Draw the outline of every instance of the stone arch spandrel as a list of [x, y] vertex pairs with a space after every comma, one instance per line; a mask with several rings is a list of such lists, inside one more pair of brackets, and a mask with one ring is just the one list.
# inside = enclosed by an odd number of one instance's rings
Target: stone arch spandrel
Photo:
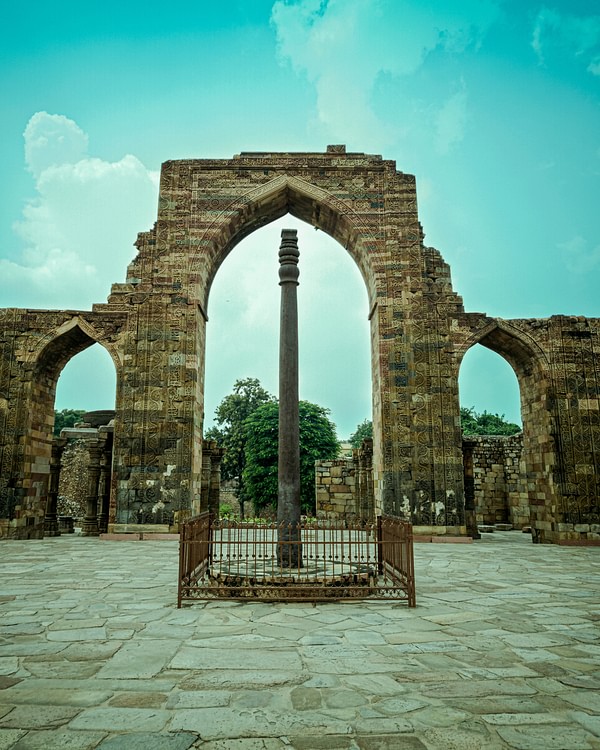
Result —
[[[477, 319], [476, 328], [468, 330], [465, 338], [457, 343], [455, 350], [459, 365], [466, 353], [473, 345], [480, 344], [502, 356], [511, 366], [518, 378], [520, 372], [527, 374], [535, 368], [541, 373], [548, 370], [549, 365], [548, 356], [541, 345], [527, 328], [521, 327], [515, 322], [497, 318], [487, 318], [487, 316], [471, 316]], [[467, 313], [464, 318], [472, 318]]]
[[59, 367], [59, 372], [72, 357], [96, 343], [100, 344], [109, 354], [117, 370], [121, 366], [123, 359], [123, 353], [116, 341], [111, 340], [124, 321], [119, 320], [117, 324], [112, 319], [108, 330], [96, 327], [82, 316], [76, 315], [42, 335], [32, 348], [26, 353], [25, 360], [36, 368]]
[[370, 253], [378, 244], [375, 230], [352, 208], [351, 204], [343, 202], [327, 191], [298, 177], [283, 174], [256, 188], [243, 194], [218, 213], [197, 244], [205, 250], [202, 254], [193, 254], [190, 268], [191, 274], [199, 274], [202, 266], [208, 265], [204, 303], [206, 309], [210, 287], [219, 267], [237, 243], [255, 231], [289, 213], [318, 230], [326, 232], [348, 252], [359, 268], [366, 284], [370, 308], [374, 303], [376, 296], [376, 274]]
[[[249, 233], [289, 211], [309, 224], [326, 231], [351, 253], [363, 273], [372, 303], [375, 297], [370, 271], [385, 272], [385, 257], [401, 246], [407, 264], [419, 260], [411, 255], [413, 247], [420, 245], [421, 233], [418, 222], [415, 177], [398, 171], [395, 162], [371, 154], [336, 152], [328, 148], [327, 153], [243, 153], [227, 160], [187, 160], [164, 162], [161, 173], [159, 212], [153, 249], [158, 263], [157, 276], [172, 278], [178, 272], [184, 287], [204, 308], [213, 273], [233, 245]], [[420, 273], [420, 264], [416, 263], [414, 273]], [[165, 262], [172, 268], [160, 269]], [[170, 262], [177, 258], [177, 268]]]

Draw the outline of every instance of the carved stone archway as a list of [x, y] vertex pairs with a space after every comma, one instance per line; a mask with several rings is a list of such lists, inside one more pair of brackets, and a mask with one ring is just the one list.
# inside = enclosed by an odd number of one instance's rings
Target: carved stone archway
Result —
[[0, 327], [5, 339], [0, 345], [0, 489], [0, 535], [21, 538], [40, 538], [44, 532], [44, 521], [49, 495], [53, 491], [51, 473], [53, 410], [57, 382], [63, 368], [71, 358], [96, 343], [106, 348], [116, 366], [118, 379], [122, 348], [118, 342], [127, 316], [111, 313], [0, 309]]
[[[452, 289], [449, 269], [437, 250], [425, 246], [418, 217], [415, 178], [396, 169], [395, 162], [373, 155], [346, 152], [343, 146], [330, 146], [325, 153], [242, 153], [230, 159], [168, 161], [162, 167], [158, 216], [154, 229], [137, 236], [138, 255], [128, 268], [126, 283], [114, 284], [107, 303], [77, 315], [97, 329], [112, 320], [112, 340], [119, 366], [115, 428], [112, 522], [127, 523], [159, 500], [168, 503], [178, 521], [198, 511], [201, 505], [206, 311], [211, 285], [221, 263], [241, 239], [262, 226], [288, 213], [333, 236], [348, 252], [363, 273], [370, 306], [374, 441], [373, 448], [373, 487], [377, 512], [410, 516], [416, 524], [438, 533], [466, 534], [457, 369], [465, 351], [477, 341], [496, 349], [512, 363], [520, 380], [523, 415], [531, 426], [532, 522], [544, 541], [594, 540], [598, 535], [598, 455], [599, 445], [598, 321], [557, 316], [546, 320], [494, 321], [481, 314], [465, 313], [461, 299]], [[33, 399], [35, 376], [25, 367], [19, 388], [11, 381], [13, 369], [29, 362], [27, 354], [39, 328], [55, 329], [58, 321], [42, 323], [43, 312], [0, 310], [0, 328], [4, 328], [0, 364], [0, 427], [5, 437], [0, 504], [20, 493], [36, 501], [15, 436], [24, 433], [27, 442], [32, 428], [24, 416]], [[29, 510], [23, 504], [10, 519], [11, 528], [22, 528]]]
[[[325, 154], [242, 154], [230, 160], [166, 162], [162, 169], [158, 223], [152, 232], [139, 236], [139, 255], [129, 268], [128, 279], [136, 285], [115, 286], [108, 305], [134, 305], [136, 335], [143, 345], [131, 346], [132, 355], [124, 365], [124, 382], [134, 382], [138, 373], [146, 371], [149, 384], [140, 382], [131, 399], [139, 403], [146, 399], [144, 439], [135, 434], [138, 418], [114, 442], [119, 486], [118, 521], [125, 522], [136, 504], [148, 501], [167, 488], [184, 514], [198, 508], [203, 411], [204, 350], [207, 301], [212, 281], [223, 259], [245, 235], [288, 212], [329, 234], [344, 246], [360, 268], [368, 291], [371, 321], [374, 442], [374, 492], [379, 509], [398, 514], [406, 496], [430, 508], [445, 506], [451, 497], [452, 510], [443, 526], [464, 534], [461, 455], [457, 427], [442, 393], [427, 392], [431, 369], [441, 378], [440, 362], [429, 316], [429, 297], [435, 300], [434, 314], [438, 317], [462, 309], [460, 298], [451, 289], [448, 270], [436, 251], [424, 248], [418, 219], [414, 176], [397, 171], [395, 163], [376, 156], [346, 153], [342, 148], [330, 147]], [[138, 459], [143, 469], [134, 473], [130, 457]], [[433, 450], [441, 443], [449, 447], [443, 456]]]
[[485, 316], [464, 314], [463, 321], [468, 325], [464, 328], [455, 327], [456, 355], [459, 367], [465, 353], [474, 345], [479, 344], [493, 351], [502, 357], [511, 365], [518, 382], [523, 426], [522, 457], [527, 470], [527, 504], [529, 511], [529, 521], [539, 532], [538, 536], [545, 540], [546, 509], [551, 507], [556, 494], [555, 479], [555, 468], [558, 461], [551, 429], [551, 412], [546, 408], [552, 392], [552, 383], [550, 363], [544, 349], [532, 334], [538, 326], [527, 325], [528, 321], [509, 321], [489, 318]]

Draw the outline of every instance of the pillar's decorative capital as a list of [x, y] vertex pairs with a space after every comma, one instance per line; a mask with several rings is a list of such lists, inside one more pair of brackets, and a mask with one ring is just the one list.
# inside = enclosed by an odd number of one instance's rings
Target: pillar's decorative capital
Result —
[[297, 230], [293, 229], [283, 229], [281, 233], [281, 242], [279, 252], [279, 260], [280, 264], [279, 273], [280, 285], [287, 283], [298, 285], [299, 272], [298, 265], [299, 253], [297, 235]]

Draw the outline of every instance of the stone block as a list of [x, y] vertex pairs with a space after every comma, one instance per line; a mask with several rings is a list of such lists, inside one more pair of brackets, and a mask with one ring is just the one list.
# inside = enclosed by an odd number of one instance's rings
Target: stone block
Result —
[[170, 529], [169, 524], [121, 524], [116, 523], [112, 524], [109, 524], [109, 532], [115, 534], [122, 534], [126, 533], [139, 534], [162, 534], [169, 533]]

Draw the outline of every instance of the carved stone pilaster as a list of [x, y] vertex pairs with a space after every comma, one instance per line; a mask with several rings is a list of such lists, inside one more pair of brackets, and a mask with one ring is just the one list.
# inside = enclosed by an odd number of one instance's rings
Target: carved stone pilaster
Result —
[[462, 446], [463, 454], [464, 487], [465, 509], [465, 523], [468, 535], [475, 539], [480, 539], [481, 536], [478, 530], [476, 515], [474, 479], [473, 443], [463, 436], [463, 442]]
[[112, 456], [112, 441], [107, 439], [101, 451], [99, 480], [98, 497], [98, 528], [100, 533], [106, 533], [108, 529], [108, 519], [110, 496], [110, 484]]
[[62, 455], [67, 442], [65, 438], [54, 438], [52, 442], [50, 469], [49, 485], [44, 523], [44, 535], [49, 537], [60, 536], [61, 533], [59, 528], [57, 510], [57, 504], [60, 476]]
[[211, 462], [210, 482], [208, 498], [208, 510], [213, 516], [218, 516], [219, 510], [220, 495], [221, 473], [221, 461], [225, 452], [223, 448], [218, 447], [216, 441], [212, 441], [210, 450]]
[[83, 521], [82, 528], [82, 536], [99, 536], [98, 515], [98, 500], [100, 473], [101, 468], [100, 464], [102, 453], [102, 444], [98, 441], [94, 441], [89, 444], [88, 485], [86, 515]]

